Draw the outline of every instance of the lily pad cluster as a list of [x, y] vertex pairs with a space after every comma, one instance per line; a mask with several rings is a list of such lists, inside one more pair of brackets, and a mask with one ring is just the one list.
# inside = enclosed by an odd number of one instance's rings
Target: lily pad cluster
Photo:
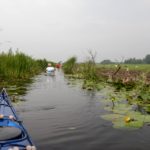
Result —
[[108, 105], [105, 109], [110, 112], [109, 113], [101, 116], [104, 119], [112, 122], [114, 128], [131, 128], [136, 129], [141, 127], [146, 123], [150, 123], [150, 115], [146, 114], [143, 114], [140, 112], [133, 110], [133, 105], [119, 103], [112, 108], [109, 106]]

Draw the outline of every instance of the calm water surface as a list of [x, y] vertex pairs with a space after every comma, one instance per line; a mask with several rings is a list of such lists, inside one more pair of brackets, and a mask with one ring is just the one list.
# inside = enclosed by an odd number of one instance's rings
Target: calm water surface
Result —
[[24, 97], [26, 101], [20, 103], [15, 106], [19, 114], [22, 118], [26, 127], [31, 135], [33, 140], [37, 146], [38, 150], [150, 150], [150, 127], [146, 126], [138, 130], [131, 131], [129, 130], [125, 130], [113, 129], [111, 123], [100, 118], [100, 114], [101, 115], [105, 113], [104, 106], [101, 102], [102, 97], [100, 92], [98, 93], [90, 92], [83, 90], [78, 86], [69, 85], [68, 80], [64, 78], [62, 71], [57, 71], [55, 77], [46, 76], [43, 74], [36, 77], [34, 83], [28, 87], [30, 89]]

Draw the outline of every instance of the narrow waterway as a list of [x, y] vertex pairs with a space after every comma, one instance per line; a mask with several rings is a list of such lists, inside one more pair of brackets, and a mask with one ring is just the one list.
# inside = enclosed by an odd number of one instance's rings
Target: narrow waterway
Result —
[[46, 76], [42, 74], [38, 76], [34, 79], [34, 83], [28, 87], [28, 92], [24, 97], [25, 101], [15, 105], [17, 111], [24, 121], [24, 123], [37, 147], [38, 150], [150, 150], [150, 127], [146, 126], [140, 129], [136, 130], [127, 130], [113, 129], [111, 122], [105, 121], [99, 116], [105, 113], [104, 108], [104, 104], [100, 102], [102, 98], [100, 92], [96, 93], [90, 91], [82, 90], [78, 85], [74, 85], [68, 84], [68, 80], [64, 78], [64, 74], [60, 71], [56, 71], [56, 76]]

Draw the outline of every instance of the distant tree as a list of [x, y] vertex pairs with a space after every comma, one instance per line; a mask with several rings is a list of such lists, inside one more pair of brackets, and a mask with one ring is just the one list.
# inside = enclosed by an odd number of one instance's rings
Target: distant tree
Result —
[[144, 59], [143, 58], [144, 63], [149, 64], [150, 64], [150, 54], [146, 55]]
[[142, 64], [143, 62], [143, 60], [141, 59], [132, 58], [125, 60], [124, 63], [127, 64]]
[[103, 64], [113, 64], [113, 62], [111, 60], [107, 59], [105, 60], [104, 60], [100, 63]]

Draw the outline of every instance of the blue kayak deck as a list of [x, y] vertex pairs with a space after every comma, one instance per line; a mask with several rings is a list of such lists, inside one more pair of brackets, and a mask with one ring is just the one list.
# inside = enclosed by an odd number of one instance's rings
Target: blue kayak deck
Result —
[[[1, 130], [5, 129], [6, 130], [8, 128], [12, 130], [18, 130], [12, 137], [11, 135], [9, 139], [7, 136], [7, 139], [3, 138], [0, 139], [0, 150], [6, 150], [11, 149], [17, 146], [18, 150], [26, 150], [26, 148], [27, 146], [34, 150], [36, 149], [27, 131], [23, 125], [23, 123], [19, 118], [14, 108], [11, 103], [9, 98], [5, 90], [1, 90], [3, 91], [0, 94], [0, 130], [1, 128], [0, 133], [1, 135]], [[9, 134], [8, 131], [7, 134]]]

